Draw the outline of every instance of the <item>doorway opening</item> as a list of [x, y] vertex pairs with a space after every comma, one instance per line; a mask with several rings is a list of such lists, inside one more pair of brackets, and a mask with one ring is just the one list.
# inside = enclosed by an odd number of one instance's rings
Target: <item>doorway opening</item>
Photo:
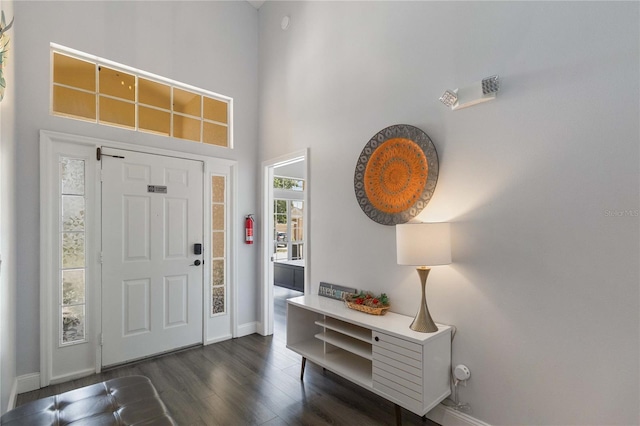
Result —
[[264, 266], [262, 300], [262, 334], [267, 335], [274, 334], [283, 339], [285, 335], [286, 299], [303, 295], [308, 284], [308, 249], [309, 245], [308, 226], [308, 180], [306, 151], [295, 153], [264, 163], [264, 203], [263, 208], [264, 218], [263, 244]]

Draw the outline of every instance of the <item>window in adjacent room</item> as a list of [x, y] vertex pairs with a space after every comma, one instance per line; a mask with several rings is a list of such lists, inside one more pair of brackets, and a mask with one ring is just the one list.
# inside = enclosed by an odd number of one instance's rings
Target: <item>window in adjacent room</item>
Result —
[[275, 260], [297, 260], [304, 259], [304, 246], [305, 242], [303, 233], [304, 209], [303, 193], [304, 189], [304, 180], [300, 179], [277, 176], [274, 176], [274, 190], [274, 246]]

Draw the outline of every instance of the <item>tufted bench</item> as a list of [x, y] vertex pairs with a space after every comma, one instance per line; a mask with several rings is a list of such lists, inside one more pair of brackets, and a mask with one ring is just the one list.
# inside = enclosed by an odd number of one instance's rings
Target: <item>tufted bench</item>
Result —
[[20, 406], [4, 414], [0, 419], [0, 424], [4, 426], [31, 425], [35, 426], [66, 425], [71, 424], [75, 426], [86, 425], [159, 425], [176, 425], [154, 387], [148, 378], [143, 376], [129, 376], [110, 380], [28, 403]]

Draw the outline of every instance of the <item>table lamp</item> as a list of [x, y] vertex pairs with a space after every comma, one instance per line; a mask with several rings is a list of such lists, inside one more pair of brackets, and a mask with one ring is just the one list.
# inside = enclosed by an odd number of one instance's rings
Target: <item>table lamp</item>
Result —
[[451, 264], [450, 223], [412, 223], [396, 225], [397, 264], [402, 265], [415, 265], [421, 281], [422, 295], [420, 307], [410, 327], [413, 331], [422, 332], [434, 332], [439, 331], [429, 313], [427, 305], [425, 292], [426, 282], [431, 266]]

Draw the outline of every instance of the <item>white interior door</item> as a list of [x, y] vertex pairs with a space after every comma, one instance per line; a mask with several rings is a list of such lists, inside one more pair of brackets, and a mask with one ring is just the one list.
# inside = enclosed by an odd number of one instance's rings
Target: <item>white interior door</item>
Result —
[[108, 149], [102, 161], [102, 366], [112, 365], [203, 342], [203, 256], [194, 254], [194, 244], [203, 244], [203, 162], [128, 151]]

